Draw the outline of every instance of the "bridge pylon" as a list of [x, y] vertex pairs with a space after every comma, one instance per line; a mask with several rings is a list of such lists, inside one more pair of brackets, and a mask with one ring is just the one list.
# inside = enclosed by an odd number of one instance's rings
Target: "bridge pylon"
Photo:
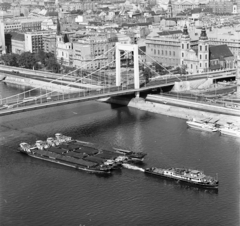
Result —
[[139, 89], [140, 87], [139, 70], [138, 50], [138, 45], [136, 44], [126, 44], [116, 43], [116, 86], [120, 86], [121, 84], [121, 66], [120, 51], [133, 51], [134, 57], [134, 87], [135, 89]]

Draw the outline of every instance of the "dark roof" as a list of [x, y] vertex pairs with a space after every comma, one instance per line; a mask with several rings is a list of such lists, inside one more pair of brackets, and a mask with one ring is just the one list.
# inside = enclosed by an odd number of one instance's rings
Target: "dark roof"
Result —
[[159, 32], [157, 33], [161, 36], [164, 36], [176, 34], [180, 34], [183, 32], [180, 30], [175, 30], [171, 31], [165, 31]]
[[122, 27], [128, 27], [143, 26], [148, 26], [153, 23], [149, 22], [140, 22], [138, 23], [124, 23], [123, 22]]
[[88, 21], [89, 26], [90, 25], [101, 26], [104, 24], [100, 21]]
[[23, 33], [14, 33], [16, 32], [12, 33], [12, 39], [15, 40], [21, 41], [25, 41], [25, 37]]
[[45, 16], [58, 16], [58, 12], [52, 11], [48, 11]]
[[141, 55], [146, 55], [146, 46], [140, 46], [139, 49], [138, 54]]
[[227, 57], [233, 57], [233, 55], [228, 46], [226, 45], [217, 45], [215, 46], [210, 46], [209, 48], [210, 54], [209, 59], [211, 60], [218, 59], [222, 60]]

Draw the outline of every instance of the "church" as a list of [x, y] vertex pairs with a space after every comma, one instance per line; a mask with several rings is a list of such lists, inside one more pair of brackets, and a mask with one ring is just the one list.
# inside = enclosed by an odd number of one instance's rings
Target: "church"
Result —
[[185, 68], [188, 73], [191, 74], [199, 73], [227, 68], [234, 68], [234, 56], [230, 50], [227, 45], [218, 45], [210, 46], [209, 43], [205, 27], [202, 28], [200, 36], [197, 44], [192, 45], [190, 37], [188, 31], [187, 27], [185, 24], [180, 40], [181, 45], [180, 62], [182, 67]]

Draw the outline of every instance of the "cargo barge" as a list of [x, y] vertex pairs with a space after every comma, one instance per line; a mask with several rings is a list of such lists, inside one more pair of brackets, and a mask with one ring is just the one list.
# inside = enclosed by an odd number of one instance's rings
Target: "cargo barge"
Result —
[[158, 176], [183, 182], [200, 187], [211, 189], [218, 189], [219, 181], [213, 177], [207, 176], [202, 172], [198, 170], [187, 169], [183, 168], [173, 168], [165, 169], [152, 167], [150, 168], [146, 168], [144, 173]]
[[20, 143], [19, 151], [32, 157], [55, 163], [75, 168], [81, 170], [93, 173], [110, 173], [116, 169], [121, 169], [122, 163], [126, 163], [132, 161], [131, 157], [139, 156], [140, 158], [146, 154], [141, 155], [137, 155], [137, 153], [126, 151], [126, 153], [118, 151], [110, 151], [96, 148], [91, 146], [90, 143], [74, 140], [71, 139], [71, 137], [62, 135], [61, 133], [57, 133], [54, 138], [50, 137], [45, 141], [38, 140], [34, 145], [30, 145], [24, 142]]
[[36, 145], [32, 145], [32, 146], [26, 143], [21, 143], [20, 146], [20, 152], [21, 152], [28, 155], [28, 156], [47, 161], [63, 165], [74, 168], [80, 170], [86, 171], [90, 173], [99, 173], [103, 174], [103, 173], [107, 174], [111, 173], [111, 171], [112, 167], [107, 165], [94, 163], [86, 160], [81, 157], [83, 156], [76, 153], [75, 152], [73, 156], [71, 152], [66, 152], [66, 151], [60, 148], [53, 147], [43, 148], [43, 146], [40, 146], [45, 142], [41, 141], [36, 141]]

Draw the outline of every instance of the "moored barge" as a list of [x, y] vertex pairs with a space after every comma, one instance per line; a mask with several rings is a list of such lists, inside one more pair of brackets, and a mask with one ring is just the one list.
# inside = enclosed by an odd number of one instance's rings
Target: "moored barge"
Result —
[[197, 170], [188, 169], [182, 168], [173, 168], [165, 169], [152, 167], [150, 168], [146, 168], [145, 171], [146, 174], [150, 174], [158, 176], [175, 180], [185, 182], [189, 184], [190, 184], [206, 188], [217, 189], [218, 189], [219, 181], [213, 177], [207, 176], [201, 171]]

